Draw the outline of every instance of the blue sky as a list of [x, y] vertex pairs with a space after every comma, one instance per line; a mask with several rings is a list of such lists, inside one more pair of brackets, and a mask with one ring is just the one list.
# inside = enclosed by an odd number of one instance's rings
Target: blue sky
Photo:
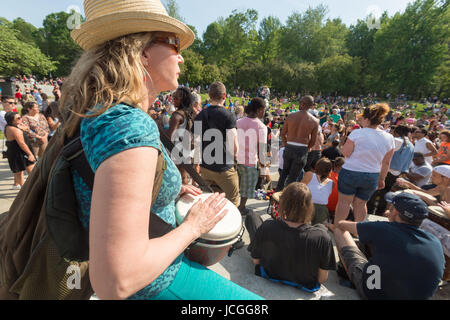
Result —
[[[240, 11], [251, 8], [258, 10], [259, 19], [270, 15], [277, 16], [284, 23], [289, 15], [295, 11], [303, 12], [310, 6], [314, 7], [320, 4], [327, 5], [329, 9], [328, 18], [334, 18], [339, 17], [348, 25], [356, 23], [358, 19], [363, 19], [367, 16], [369, 12], [382, 12], [387, 10], [390, 16], [399, 11], [404, 11], [408, 3], [414, 2], [411, 0], [298, 0], [208, 0], [176, 0], [180, 8], [180, 13], [186, 23], [190, 24], [196, 27], [200, 36], [204, 32], [209, 24], [215, 21], [220, 17], [226, 17], [235, 9]], [[18, 5], [6, 6], [3, 5], [1, 10], [0, 15], [10, 20], [20, 17], [38, 27], [42, 27], [42, 22], [46, 15], [50, 13], [67, 10], [71, 7], [76, 6], [83, 12], [83, 0], [18, 0]]]

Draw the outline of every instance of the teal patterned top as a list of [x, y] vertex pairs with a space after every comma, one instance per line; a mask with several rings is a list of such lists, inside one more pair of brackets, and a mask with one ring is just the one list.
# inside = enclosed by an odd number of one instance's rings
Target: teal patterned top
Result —
[[[156, 124], [152, 118], [140, 109], [120, 104], [111, 108], [101, 115], [93, 118], [84, 118], [81, 123], [81, 141], [88, 161], [94, 173], [105, 160], [125, 150], [140, 147], [153, 147], [163, 152], [167, 165], [167, 169], [164, 174], [160, 192], [151, 210], [165, 221], [176, 228], [175, 205], [175, 200], [181, 189], [181, 175], [165, 149], [161, 146], [159, 132]], [[162, 275], [146, 287], [127, 299], [138, 300], [149, 299], [166, 289], [173, 281], [180, 267], [183, 255], [180, 255]], [[89, 228], [90, 212], [92, 193], [77, 172], [73, 170], [74, 185], [81, 214], [80, 219], [83, 226], [87, 229]]]

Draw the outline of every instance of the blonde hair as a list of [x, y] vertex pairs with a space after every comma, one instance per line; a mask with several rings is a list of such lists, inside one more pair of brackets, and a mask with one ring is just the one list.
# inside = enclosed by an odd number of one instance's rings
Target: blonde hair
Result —
[[[73, 69], [71, 74], [65, 82], [62, 89], [61, 104], [61, 112], [65, 120], [64, 137], [72, 137], [80, 125], [81, 119], [95, 117], [103, 113], [116, 104], [127, 102], [139, 108], [145, 97], [145, 85], [144, 78], [146, 74], [141, 58], [142, 52], [149, 47], [153, 38], [153, 33], [138, 33], [124, 36], [94, 47], [84, 52]], [[92, 108], [100, 105], [103, 106], [95, 112]], [[92, 115], [85, 115], [89, 111], [93, 111]]]

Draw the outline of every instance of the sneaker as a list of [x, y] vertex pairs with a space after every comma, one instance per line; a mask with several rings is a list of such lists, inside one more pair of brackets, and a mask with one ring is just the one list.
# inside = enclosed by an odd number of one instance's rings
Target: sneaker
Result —
[[11, 189], [14, 190], [20, 190], [21, 188], [21, 186], [19, 185], [13, 185]]

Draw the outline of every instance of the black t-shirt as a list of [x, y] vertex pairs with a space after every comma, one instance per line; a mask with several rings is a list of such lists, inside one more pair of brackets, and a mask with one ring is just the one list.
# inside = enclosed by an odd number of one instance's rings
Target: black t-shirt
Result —
[[331, 147], [329, 147], [322, 151], [322, 156], [327, 158], [332, 161], [334, 161], [337, 157], [341, 157], [343, 156], [339, 148]]
[[260, 259], [261, 264], [269, 276], [274, 279], [289, 281], [306, 287], [311, 289], [318, 283], [318, 269], [329, 270], [336, 270], [336, 264], [332, 241], [326, 229], [323, 225], [303, 225], [298, 228], [292, 228], [282, 221], [267, 220], [258, 229], [252, 242], [248, 248], [253, 259]]
[[[235, 116], [229, 111], [223, 107], [217, 106], [211, 106], [200, 112], [195, 119], [196, 123], [201, 122], [202, 128], [202, 162], [201, 166], [209, 170], [216, 172], [223, 172], [231, 169], [234, 165], [234, 149], [227, 150], [227, 130], [233, 129], [237, 128]], [[205, 131], [209, 129], [218, 129], [222, 137], [222, 143], [216, 141], [216, 137], [205, 137]], [[194, 124], [194, 135], [198, 129], [196, 131], [197, 124]], [[216, 150], [220, 153], [216, 155]]]
[[[357, 229], [361, 243], [369, 246], [372, 256], [363, 271], [363, 287], [367, 297], [371, 299], [385, 300], [390, 299], [413, 300], [417, 299], [421, 300], [428, 299], [434, 294], [442, 278], [445, 263], [442, 247], [438, 239], [430, 233], [413, 226], [401, 223], [392, 222], [366, 222], [357, 224]], [[376, 288], [376, 271], [367, 269], [372, 265], [379, 267], [380, 275], [379, 289]], [[367, 288], [370, 283], [371, 289]]]

